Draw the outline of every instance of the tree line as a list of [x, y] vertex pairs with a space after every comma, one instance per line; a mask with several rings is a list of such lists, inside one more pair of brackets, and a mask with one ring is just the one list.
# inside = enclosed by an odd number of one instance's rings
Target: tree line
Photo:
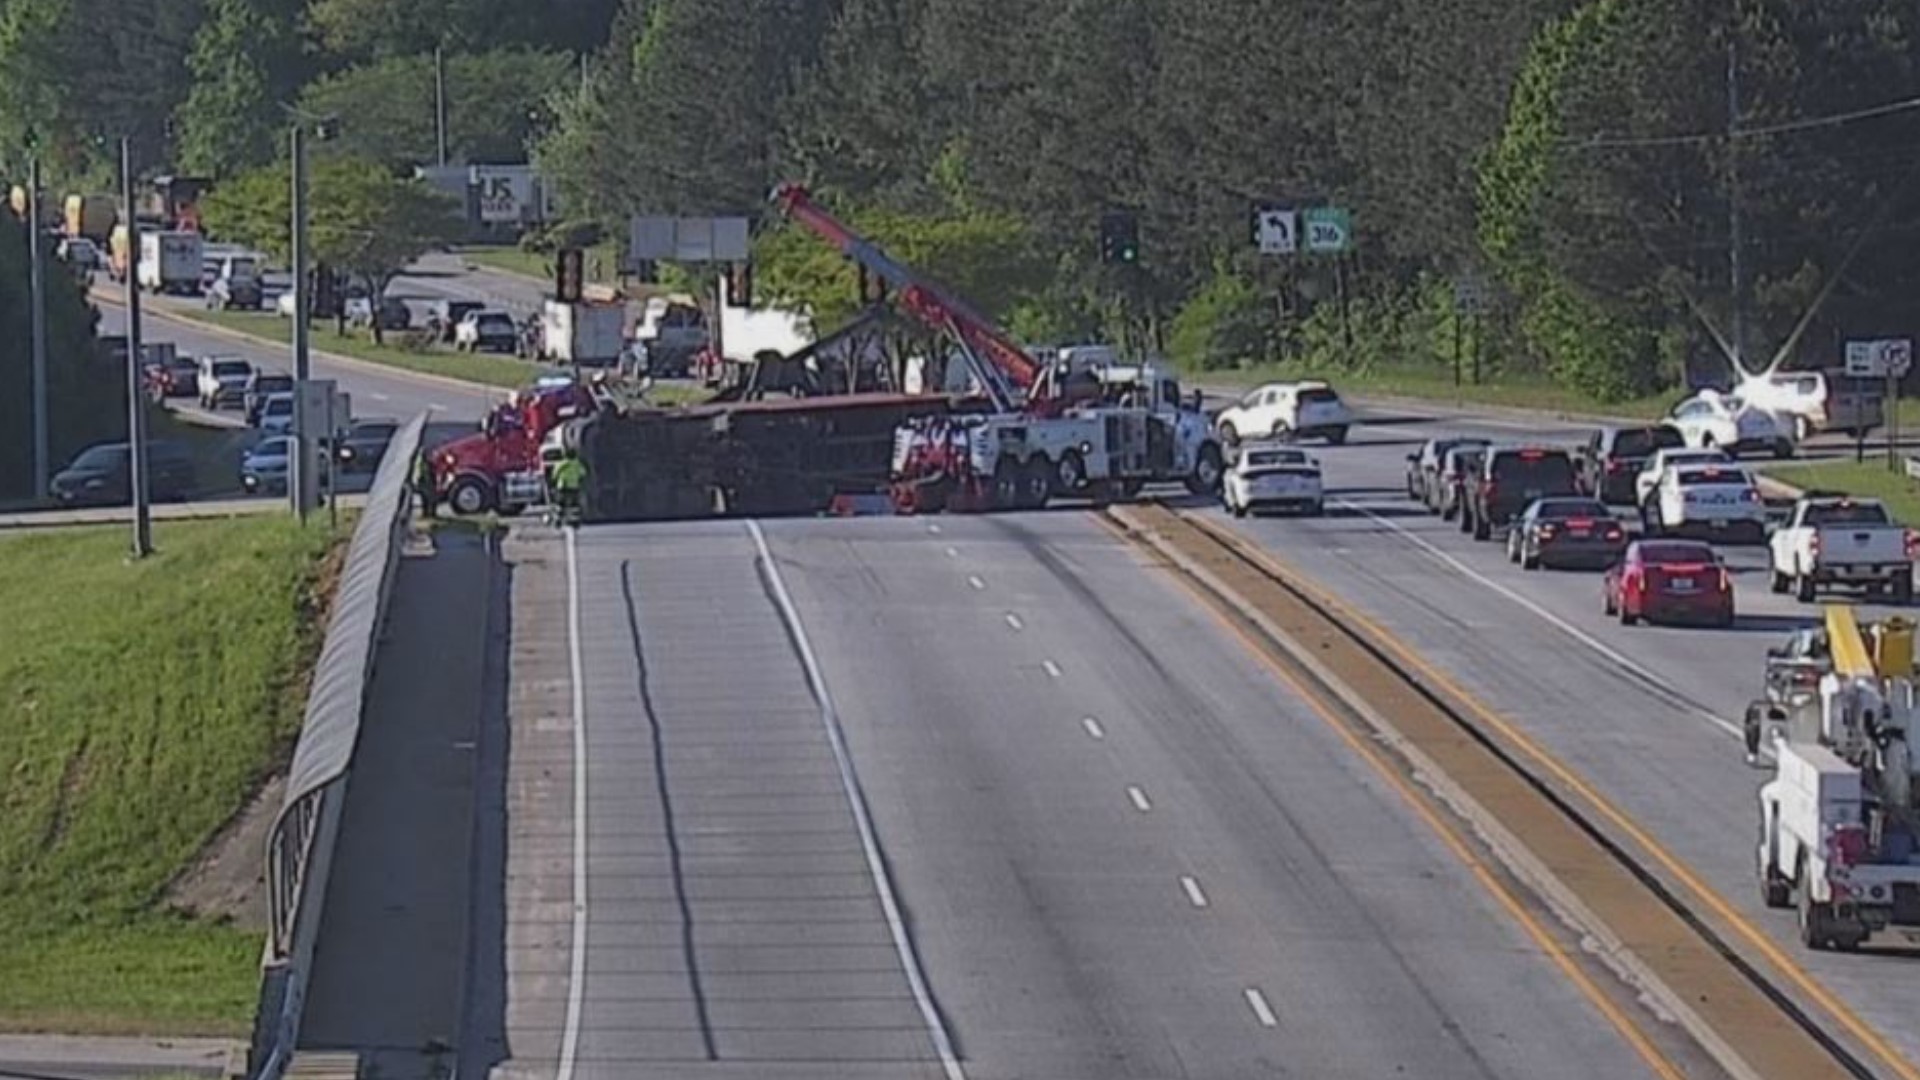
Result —
[[[1161, 338], [1183, 360], [1207, 367], [1285, 361], [1332, 367], [1450, 365], [1466, 351], [1490, 374], [1545, 376], [1606, 399], [1670, 388], [1689, 362], [1726, 369], [1722, 357], [1836, 364], [1840, 338], [1911, 332], [1907, 302], [1920, 271], [1913, 254], [1920, 111], [1898, 104], [1920, 93], [1920, 7], [1896, 0], [1141, 0], [625, 0], [583, 85], [555, 98], [556, 122], [536, 148], [575, 215], [615, 228], [630, 213], [733, 213], [761, 210], [770, 183], [798, 178], [880, 236], [945, 263], [1024, 335], [1076, 337], [1132, 326]], [[1251, 208], [1262, 202], [1350, 209], [1357, 247], [1341, 258], [1263, 258], [1252, 247]], [[761, 294], [841, 308], [851, 278], [777, 232], [759, 250]], [[1136, 214], [1143, 243], [1136, 267], [1097, 262], [1096, 222], [1111, 209]]]

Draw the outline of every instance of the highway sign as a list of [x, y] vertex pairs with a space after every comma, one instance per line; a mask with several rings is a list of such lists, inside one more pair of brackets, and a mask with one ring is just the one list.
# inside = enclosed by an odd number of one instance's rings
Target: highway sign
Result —
[[1454, 285], [1454, 306], [1457, 313], [1464, 314], [1483, 314], [1489, 309], [1489, 300], [1487, 284], [1478, 274], [1468, 273], [1456, 278]]
[[652, 216], [636, 216], [631, 219], [629, 257], [635, 260], [653, 260], [683, 262], [736, 262], [749, 260], [750, 232], [748, 218], [742, 217], [679, 218]]
[[1912, 339], [1849, 340], [1845, 347], [1845, 371], [1848, 376], [1872, 378], [1903, 378], [1910, 368], [1912, 357]]
[[1306, 248], [1309, 252], [1326, 254], [1345, 252], [1351, 245], [1351, 219], [1348, 210], [1332, 207], [1306, 209], [1302, 216], [1302, 224], [1305, 234]]
[[1269, 255], [1290, 255], [1298, 252], [1298, 215], [1293, 209], [1263, 204], [1255, 208], [1253, 219], [1254, 240], [1259, 253]]

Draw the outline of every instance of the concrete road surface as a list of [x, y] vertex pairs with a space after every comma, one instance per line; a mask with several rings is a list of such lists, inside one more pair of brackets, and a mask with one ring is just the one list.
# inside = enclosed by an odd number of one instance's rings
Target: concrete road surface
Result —
[[[568, 552], [554, 534], [524, 527], [507, 543], [513, 593], [504, 929], [499, 956], [481, 965], [501, 980], [490, 1054], [463, 1054], [463, 1075], [610, 1077], [1438, 1077], [1645, 1076], [1643, 1062], [1413, 815], [1314, 715], [1171, 582], [1082, 514], [771, 522], [764, 529], [777, 574], [766, 574], [745, 522], [591, 527], [578, 536], [578, 635], [569, 633]], [[836, 708], [825, 718], [808, 684], [812, 663]]]
[[[1477, 543], [1412, 502], [1404, 491], [1405, 457], [1424, 438], [1454, 432], [1507, 440], [1539, 439], [1569, 443], [1585, 438], [1584, 427], [1484, 418], [1381, 417], [1356, 429], [1348, 447], [1308, 447], [1322, 462], [1329, 495], [1327, 517], [1315, 520], [1273, 518], [1238, 523], [1243, 531], [1382, 623], [1570, 765], [1705, 879], [1745, 919], [1814, 976], [1822, 991], [1872, 1024], [1888, 1044], [1920, 1063], [1920, 1039], [1908, 990], [1919, 976], [1920, 940], [1891, 934], [1878, 956], [1814, 953], [1797, 944], [1792, 913], [1764, 910], [1755, 884], [1756, 790], [1771, 774], [1744, 765], [1739, 727], [1747, 702], [1761, 693], [1765, 650], [1821, 617], [1821, 608], [1769, 592], [1764, 547], [1723, 547], [1733, 571], [1738, 623], [1729, 630], [1628, 627], [1602, 615], [1598, 573], [1523, 571], [1506, 561], [1502, 542]], [[1881, 617], [1894, 610], [1866, 604], [1863, 617]]]

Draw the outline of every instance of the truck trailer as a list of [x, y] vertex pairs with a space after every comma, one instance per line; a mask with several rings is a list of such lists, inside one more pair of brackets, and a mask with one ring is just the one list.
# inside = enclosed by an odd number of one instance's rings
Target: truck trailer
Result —
[[626, 312], [624, 303], [569, 303], [547, 300], [542, 311], [539, 358], [550, 363], [597, 367], [607, 367], [617, 364], [626, 346], [625, 335]]

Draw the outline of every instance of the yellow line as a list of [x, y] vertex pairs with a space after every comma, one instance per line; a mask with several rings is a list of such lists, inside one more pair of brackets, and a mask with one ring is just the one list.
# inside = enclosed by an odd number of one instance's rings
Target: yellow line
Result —
[[[1903, 1080], [1920, 1080], [1920, 1071], [1877, 1031], [1794, 961], [1789, 955], [1625, 813], [1520, 730], [1369, 617], [1332, 597], [1325, 589], [1281, 559], [1237, 536], [1231, 541], [1236, 550], [1307, 593], [1329, 611], [1362, 627], [1390, 652], [1455, 697], [1485, 723], [1582, 798], [1641, 847], [1770, 962], [1800, 991], [1824, 1009], [1851, 1035], [1878, 1056]], [[1198, 527], [1218, 536], [1217, 530], [1182, 513]]]
[[1183, 574], [1172, 574], [1175, 581], [1199, 602], [1207, 613], [1295, 693], [1350, 750], [1363, 759], [1398, 793], [1402, 800], [1537, 945], [1542, 952], [1621, 1035], [1654, 1072], [1665, 1080], [1685, 1080], [1685, 1072], [1648, 1039], [1643, 1032], [1567, 954], [1520, 900], [1429, 806], [1419, 793], [1385, 757], [1384, 752], [1360, 739], [1311, 688], [1283, 665], [1239, 625], [1226, 618], [1209, 594]]

